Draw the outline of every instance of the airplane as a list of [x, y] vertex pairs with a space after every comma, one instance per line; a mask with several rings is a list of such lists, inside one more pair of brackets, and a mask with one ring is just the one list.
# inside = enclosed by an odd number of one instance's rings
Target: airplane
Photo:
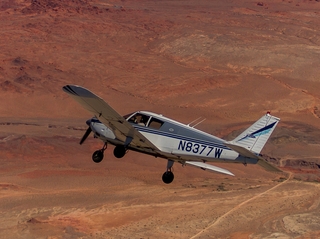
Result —
[[269, 111], [242, 133], [233, 140], [229, 141], [224, 140], [199, 130], [192, 126], [181, 123], [160, 114], [153, 113], [148, 111], [138, 111], [122, 116], [118, 113], [101, 98], [85, 88], [75, 85], [67, 85], [63, 87], [64, 91], [87, 110], [95, 116], [85, 122], [89, 126], [80, 141], [80, 146], [87, 138], [92, 131], [95, 138], [98, 138], [104, 142], [103, 147], [93, 153], [92, 159], [96, 164], [102, 161], [108, 144], [115, 145], [113, 153], [116, 158], [122, 158], [130, 150], [165, 159], [167, 160], [167, 165], [166, 170], [163, 174], [162, 181], [167, 184], [171, 183], [174, 178], [172, 167], [175, 162], [184, 165], [191, 165], [205, 170], [209, 170], [227, 175], [234, 176], [234, 174], [228, 170], [206, 163], [209, 162], [226, 162], [248, 164], [257, 164], [269, 171], [280, 172], [282, 171], [265, 161], [260, 155], [260, 153], [278, 123], [280, 119], [271, 115]]

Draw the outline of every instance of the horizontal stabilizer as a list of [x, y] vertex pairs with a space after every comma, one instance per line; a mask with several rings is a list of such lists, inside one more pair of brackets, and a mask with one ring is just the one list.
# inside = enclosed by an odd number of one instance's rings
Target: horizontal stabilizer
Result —
[[258, 155], [257, 155], [250, 151], [240, 146], [233, 144], [229, 143], [225, 143], [223, 144], [230, 148], [239, 153], [241, 156], [249, 158], [258, 159], [259, 159]]
[[259, 161], [256, 163], [268, 171], [278, 172], [282, 172], [281, 170], [265, 161], [262, 157], [240, 146], [229, 143], [224, 143], [226, 146], [230, 148], [239, 153], [239, 155], [245, 157], [249, 158], [256, 159]]
[[234, 176], [234, 174], [229, 171], [225, 169], [214, 166], [206, 163], [191, 161], [185, 161], [186, 164], [201, 168], [202, 169], [206, 170], [206, 169], [216, 172], [229, 175], [232, 176]]
[[275, 172], [283, 172], [280, 169], [272, 165], [266, 161], [261, 157], [259, 157], [259, 160], [257, 164], [264, 168], [265, 170]]

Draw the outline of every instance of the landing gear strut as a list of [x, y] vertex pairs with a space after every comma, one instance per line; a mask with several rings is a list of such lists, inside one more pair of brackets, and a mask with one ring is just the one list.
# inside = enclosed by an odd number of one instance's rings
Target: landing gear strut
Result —
[[95, 151], [92, 156], [92, 160], [96, 163], [100, 163], [103, 160], [104, 156], [104, 151], [105, 151], [107, 147], [107, 143], [105, 143], [102, 149]]
[[168, 160], [167, 167], [167, 171], [163, 174], [162, 179], [164, 183], [169, 184], [173, 181], [174, 177], [174, 175], [171, 170], [173, 165], [174, 161], [170, 160]]

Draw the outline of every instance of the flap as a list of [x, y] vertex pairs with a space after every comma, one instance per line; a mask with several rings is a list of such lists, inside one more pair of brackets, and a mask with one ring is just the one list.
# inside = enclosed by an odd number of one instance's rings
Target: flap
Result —
[[234, 174], [229, 171], [225, 169], [221, 168], [205, 163], [201, 162], [189, 161], [185, 161], [185, 164], [188, 164], [193, 166], [198, 167], [205, 170], [207, 169], [212, 171], [220, 173], [229, 175], [234, 176]]

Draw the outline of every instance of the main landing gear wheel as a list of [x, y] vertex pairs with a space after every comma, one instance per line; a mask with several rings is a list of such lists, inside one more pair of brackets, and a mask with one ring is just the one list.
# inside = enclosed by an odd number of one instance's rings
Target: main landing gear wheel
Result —
[[163, 174], [162, 178], [163, 182], [167, 184], [169, 184], [173, 181], [174, 177], [174, 175], [171, 171], [167, 171]]
[[125, 155], [127, 150], [126, 150], [125, 146], [123, 146], [119, 145], [115, 147], [113, 152], [115, 157], [117, 158], [121, 158]]
[[98, 150], [94, 152], [92, 156], [92, 160], [96, 163], [99, 163], [103, 160], [104, 156], [104, 152], [101, 148], [101, 150]]

